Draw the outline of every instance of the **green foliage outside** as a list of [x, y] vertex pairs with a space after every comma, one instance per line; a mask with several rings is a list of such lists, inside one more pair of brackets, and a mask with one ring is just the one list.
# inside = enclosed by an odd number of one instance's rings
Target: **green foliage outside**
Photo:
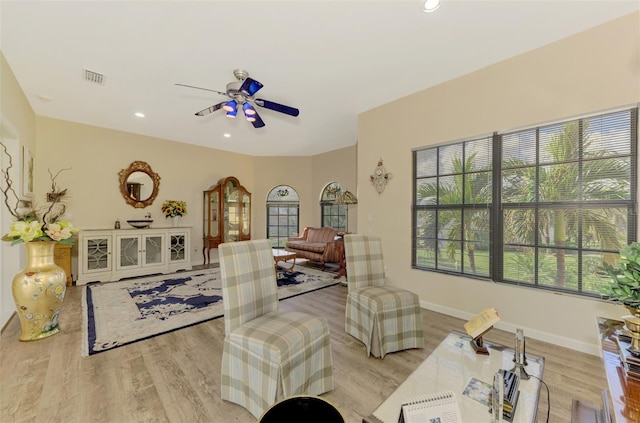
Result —
[[[535, 257], [532, 253], [524, 253], [506, 252], [504, 256], [504, 280], [534, 285]], [[601, 266], [603, 253], [593, 253], [591, 254], [583, 254], [582, 292], [596, 294], [602, 292], [603, 288], [609, 282], [609, 277], [603, 274]], [[539, 281], [547, 281], [547, 283], [539, 282], [539, 284], [551, 287], [557, 286], [555, 282], [556, 274], [556, 257], [552, 255], [545, 255], [541, 257], [538, 272]], [[435, 258], [431, 250], [417, 250], [417, 266], [435, 267]], [[460, 265], [442, 254], [438, 261], [438, 270], [460, 271]], [[485, 251], [486, 259], [476, 261], [476, 276], [489, 277], [489, 263], [488, 251]], [[565, 289], [577, 291], [579, 282], [577, 272], [568, 272]], [[575, 254], [566, 256], [566, 264], [568, 269], [578, 269], [578, 258]]]
[[[416, 264], [421, 267], [435, 267], [437, 253], [438, 269], [485, 277], [491, 276], [488, 243], [490, 235], [489, 208], [483, 205], [500, 204], [503, 222], [503, 240], [496, 240], [504, 245], [503, 270], [504, 280], [528, 283], [587, 293], [600, 293], [607, 280], [602, 267], [617, 262], [617, 252], [626, 244], [627, 228], [627, 210], [625, 205], [615, 206], [597, 204], [628, 200], [630, 188], [630, 162], [625, 153], [610, 150], [602, 139], [593, 144], [588, 119], [545, 128], [538, 133], [519, 133], [503, 137], [504, 150], [501, 170], [502, 198], [497, 203], [492, 200], [492, 177], [486, 166], [476, 163], [476, 153], [464, 155], [463, 151], [473, 151], [472, 141], [457, 149], [451, 146], [440, 148], [438, 160], [450, 175], [438, 177], [428, 174], [417, 181], [416, 204], [427, 206], [417, 212], [415, 237], [417, 242]], [[540, 163], [522, 153], [521, 149], [531, 145], [537, 135], [540, 140]], [[620, 288], [630, 297], [636, 295], [640, 306], [640, 293], [627, 284], [609, 293], [621, 296]], [[443, 153], [449, 155], [449, 162], [443, 163]], [[583, 248], [581, 257], [575, 248]], [[594, 205], [576, 207], [590, 202]], [[531, 207], [541, 202], [545, 206]]]

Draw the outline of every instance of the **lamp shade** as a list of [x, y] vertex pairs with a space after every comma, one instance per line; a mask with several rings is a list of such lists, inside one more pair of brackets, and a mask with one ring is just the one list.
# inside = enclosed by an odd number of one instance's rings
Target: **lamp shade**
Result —
[[244, 113], [246, 117], [251, 116], [256, 114], [256, 112], [254, 108], [252, 107], [250, 103], [244, 101], [243, 106]]
[[358, 203], [357, 199], [354, 194], [347, 190], [342, 193], [336, 198], [335, 204], [342, 204], [347, 205], [356, 204]]
[[[237, 112], [237, 104], [236, 100], [230, 100], [223, 105], [223, 109], [229, 112]], [[235, 117], [235, 113], [234, 113], [234, 117]]]

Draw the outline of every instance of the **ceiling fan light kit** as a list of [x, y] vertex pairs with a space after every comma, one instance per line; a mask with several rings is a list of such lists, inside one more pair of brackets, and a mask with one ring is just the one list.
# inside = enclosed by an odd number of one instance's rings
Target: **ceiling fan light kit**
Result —
[[289, 115], [295, 117], [299, 116], [299, 109], [262, 99], [256, 98], [253, 95], [262, 88], [263, 84], [249, 77], [247, 72], [243, 70], [237, 69], [233, 71], [234, 75], [238, 81], [227, 84], [225, 92], [184, 84], [176, 84], [176, 85], [213, 92], [230, 98], [232, 100], [226, 100], [195, 113], [196, 116], [204, 116], [222, 108], [226, 113], [227, 117], [232, 118], [236, 117], [238, 109], [238, 104], [242, 104], [244, 114], [247, 121], [251, 122], [254, 128], [264, 127], [265, 124], [253, 106], [254, 105]]
[[256, 112], [254, 108], [247, 102], [243, 103], [243, 110], [247, 118], [256, 114]]
[[227, 102], [226, 102], [222, 108], [227, 111], [229, 112], [233, 111], [237, 111], [237, 103], [235, 100], [231, 100]]

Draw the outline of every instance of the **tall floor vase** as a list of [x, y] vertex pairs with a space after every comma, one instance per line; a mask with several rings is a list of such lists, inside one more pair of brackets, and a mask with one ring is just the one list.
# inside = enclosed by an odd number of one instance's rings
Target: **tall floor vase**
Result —
[[30, 341], [45, 338], [59, 332], [58, 320], [66, 289], [66, 275], [63, 269], [54, 263], [54, 252], [55, 242], [26, 242], [27, 260], [26, 267], [13, 278], [12, 291], [21, 325], [20, 341]]

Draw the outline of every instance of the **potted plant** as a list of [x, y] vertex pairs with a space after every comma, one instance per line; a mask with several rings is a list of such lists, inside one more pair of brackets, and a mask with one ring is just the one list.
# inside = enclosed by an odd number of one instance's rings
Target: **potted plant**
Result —
[[610, 278], [609, 283], [604, 286], [602, 292], [610, 301], [620, 303], [626, 307], [634, 314], [639, 314], [640, 310], [640, 243], [635, 242], [626, 246], [620, 250], [620, 258], [616, 267], [604, 262], [603, 266]]

